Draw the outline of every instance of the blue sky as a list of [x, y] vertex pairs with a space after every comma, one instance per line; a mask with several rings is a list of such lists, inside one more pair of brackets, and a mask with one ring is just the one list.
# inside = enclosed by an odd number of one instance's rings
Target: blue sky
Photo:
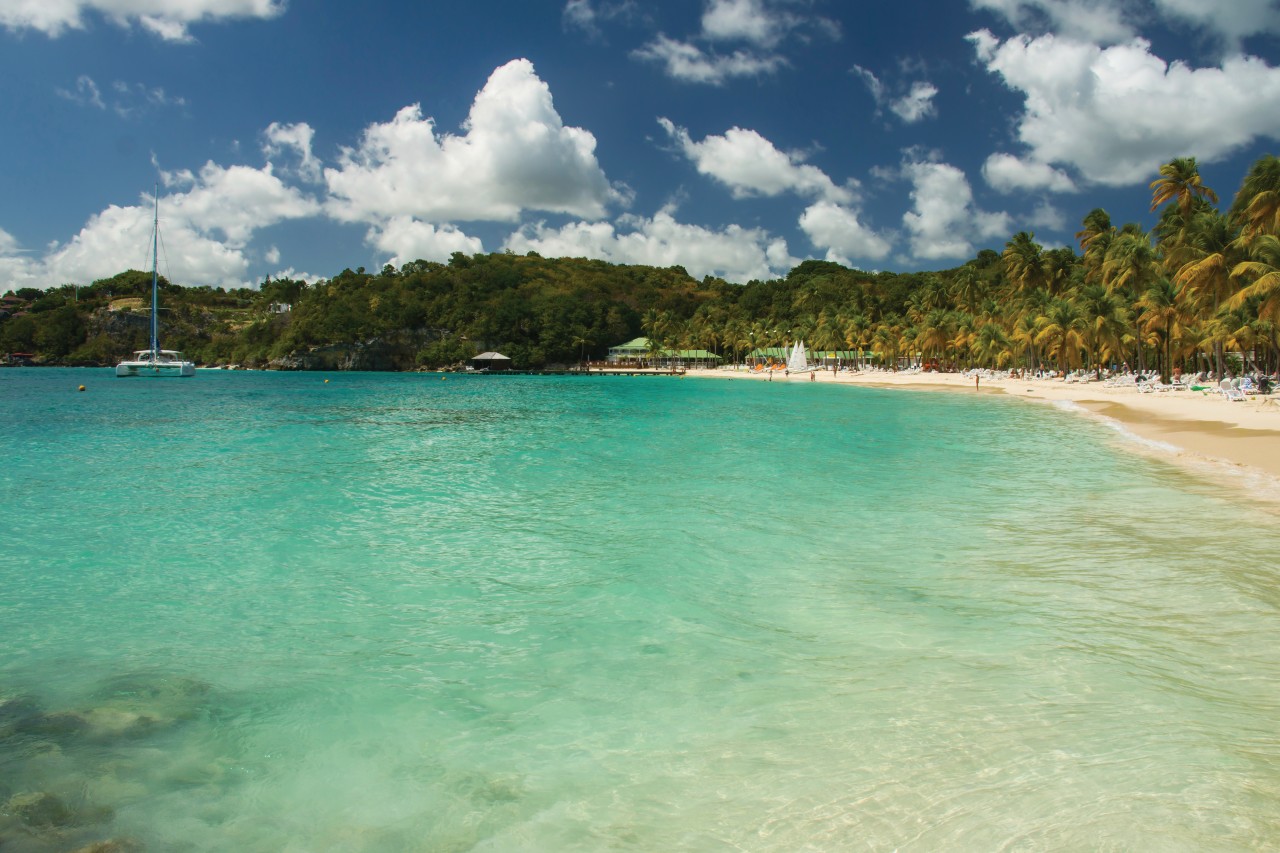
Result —
[[595, 0], [309, 3], [274, 0], [0, 0], [0, 163], [0, 289], [87, 282], [130, 268], [148, 268], [151, 187], [159, 181], [164, 272], [180, 284], [253, 287], [270, 275], [323, 279], [349, 268], [506, 250], [685, 268], [739, 282], [778, 276], [806, 258], [830, 259], [866, 270], [950, 268], [1026, 229], [1045, 245], [1070, 244], [1084, 214], [1100, 205], [1118, 222], [1153, 224], [1148, 186], [1160, 164], [1176, 156], [1197, 156], [1206, 181], [1228, 204], [1249, 165], [1280, 141], [1280, 8], [1275, 0], [899, 0], [895, 3], [824, 0]]

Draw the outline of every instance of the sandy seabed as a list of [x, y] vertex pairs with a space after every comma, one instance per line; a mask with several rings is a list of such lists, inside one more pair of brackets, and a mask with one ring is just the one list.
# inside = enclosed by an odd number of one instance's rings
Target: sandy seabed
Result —
[[[1103, 382], [1070, 382], [1056, 378], [980, 378], [976, 385], [974, 377], [959, 373], [866, 371], [852, 372], [826, 370], [789, 375], [774, 371], [772, 381], [833, 383], [874, 387], [977, 394], [1003, 394], [1062, 407], [1104, 420], [1139, 440], [1126, 442], [1135, 450], [1165, 458], [1205, 474], [1270, 493], [1280, 508], [1280, 395], [1246, 397], [1245, 401], [1231, 401], [1218, 392], [1189, 390], [1140, 392], [1134, 388], [1109, 387]], [[768, 374], [724, 368], [712, 370], [690, 370], [687, 376], [768, 381]]]

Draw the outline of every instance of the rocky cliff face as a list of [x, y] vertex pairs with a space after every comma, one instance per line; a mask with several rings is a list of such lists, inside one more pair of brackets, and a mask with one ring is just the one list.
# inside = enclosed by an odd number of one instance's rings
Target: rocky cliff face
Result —
[[99, 309], [89, 316], [88, 329], [89, 338], [103, 333], [115, 341], [128, 341], [133, 339], [135, 335], [140, 334], [144, 337], [149, 336], [150, 324], [149, 314], [123, 310], [114, 311], [106, 309]]
[[416, 368], [416, 354], [422, 343], [414, 336], [413, 340], [388, 341], [383, 339], [376, 339], [348, 344], [336, 344], [311, 348], [305, 351], [296, 351], [267, 363], [268, 369], [289, 370], [345, 371], [406, 371]]

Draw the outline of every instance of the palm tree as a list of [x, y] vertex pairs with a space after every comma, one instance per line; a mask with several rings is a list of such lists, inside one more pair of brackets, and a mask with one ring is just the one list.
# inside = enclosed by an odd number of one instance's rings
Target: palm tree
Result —
[[959, 303], [965, 306], [970, 316], [977, 316], [977, 303], [986, 295], [987, 285], [971, 262], [964, 265], [958, 270], [953, 278], [951, 290], [952, 297]]
[[1070, 289], [1073, 278], [1080, 268], [1079, 261], [1071, 247], [1060, 247], [1043, 253], [1042, 265], [1044, 272], [1044, 283], [1051, 294], [1059, 295]]
[[733, 362], [736, 366], [741, 360], [743, 350], [749, 345], [748, 328], [742, 319], [735, 316], [724, 326], [723, 339], [726, 346], [733, 351]]
[[921, 320], [914, 339], [915, 346], [921, 351], [922, 357], [926, 358], [932, 354], [939, 358], [944, 358], [952, 336], [950, 330], [948, 313], [941, 310], [935, 310], [930, 312]]
[[1162, 381], [1166, 383], [1170, 381], [1172, 366], [1172, 353], [1176, 337], [1180, 334], [1187, 317], [1180, 288], [1173, 282], [1162, 277], [1152, 281], [1144, 291], [1136, 304], [1144, 310], [1140, 324], [1141, 332], [1154, 335], [1163, 345], [1163, 355], [1160, 366]]
[[1230, 210], [1229, 215], [1234, 223], [1242, 228], [1244, 237], [1250, 239], [1259, 234], [1280, 235], [1280, 158], [1268, 154], [1257, 161], [1243, 181]]
[[1103, 282], [1110, 291], [1127, 290], [1133, 293], [1141, 293], [1159, 273], [1157, 256], [1148, 236], [1137, 229], [1126, 226], [1112, 241], [1102, 266]]
[[1092, 243], [1099, 237], [1114, 230], [1109, 215], [1104, 209], [1094, 208], [1082, 221], [1082, 230], [1075, 234], [1082, 252], [1087, 256]]
[[1259, 300], [1257, 314], [1259, 318], [1274, 323], [1280, 323], [1280, 237], [1265, 233], [1255, 239], [1250, 250], [1251, 260], [1238, 263], [1231, 273], [1232, 278], [1249, 283], [1227, 301], [1227, 308], [1238, 309], [1251, 300]]
[[946, 286], [942, 279], [935, 274], [927, 274], [924, 283], [917, 291], [920, 296], [919, 304], [927, 311], [942, 309], [947, 303], [948, 294]]
[[1015, 234], [1007, 244], [1002, 256], [1006, 276], [1011, 284], [1020, 291], [1024, 292], [1045, 287], [1047, 280], [1042, 247], [1034, 241], [1034, 233], [1022, 231]]
[[1216, 204], [1219, 199], [1213, 190], [1203, 185], [1194, 156], [1186, 158], [1176, 158], [1161, 166], [1159, 170], [1161, 177], [1151, 183], [1150, 187], [1153, 192], [1151, 210], [1154, 211], [1167, 202], [1176, 200], [1184, 221], [1189, 219], [1193, 202], [1197, 197]]
[[1090, 283], [1101, 282], [1103, 278], [1103, 267], [1106, 257], [1115, 241], [1121, 233], [1116, 228], [1108, 227], [1107, 229], [1090, 236], [1083, 252], [1082, 265], [1084, 272], [1084, 280]]
[[[814, 347], [820, 350], [839, 350], [844, 337], [840, 322], [825, 310], [820, 313], [812, 334], [812, 340]], [[832, 362], [832, 373], [838, 369], [838, 352]]]
[[977, 321], [973, 315], [958, 311], [950, 312], [951, 317], [950, 325], [953, 330], [953, 335], [947, 346], [948, 352], [954, 355], [957, 361], [962, 356], [966, 356], [965, 361], [966, 366], [972, 366], [972, 343], [976, 335]]
[[1078, 303], [1085, 325], [1085, 345], [1096, 373], [1100, 378], [1103, 361], [1108, 358], [1114, 359], [1122, 354], [1124, 337], [1128, 322], [1124, 306], [1120, 298], [1100, 284], [1086, 284], [1078, 293]]
[[585, 347], [594, 345], [594, 341], [586, 337], [582, 334], [573, 335], [572, 345], [580, 347], [580, 365], [585, 362]]
[[1035, 342], [1039, 329], [1036, 312], [1024, 311], [1016, 318], [1010, 334], [1010, 339], [1015, 346], [1023, 350], [1027, 355], [1029, 369], [1035, 370], [1038, 366]]
[[982, 325], [970, 341], [970, 348], [981, 364], [996, 367], [1000, 367], [1012, 361], [1013, 357], [1010, 340], [998, 323], [988, 322]]
[[850, 350], [856, 351], [858, 368], [862, 367], [862, 355], [872, 327], [866, 315], [858, 312], [844, 319], [843, 326], [844, 342]]
[[648, 339], [648, 347], [651, 365], [662, 352], [667, 338], [672, 330], [674, 320], [670, 312], [660, 311], [651, 307], [643, 316], [641, 322], [642, 327]]
[[1080, 352], [1086, 347], [1085, 330], [1087, 326], [1079, 307], [1069, 300], [1054, 298], [1038, 321], [1039, 328], [1034, 337], [1035, 342], [1047, 354], [1051, 352], [1055, 354], [1059, 370], [1065, 375], [1068, 369], [1080, 365]]
[[[1227, 217], [1215, 211], [1203, 211], [1194, 217], [1181, 242], [1167, 257], [1167, 265], [1173, 273], [1175, 283], [1184, 290], [1190, 300], [1205, 304], [1208, 317], [1216, 315], [1224, 301], [1232, 295], [1237, 287], [1230, 274], [1240, 259], [1236, 233]], [[1223, 371], [1222, 342], [1220, 338], [1214, 338], [1213, 345], [1216, 375], [1221, 378]]]
[[700, 344], [708, 345], [713, 355], [719, 357], [718, 347], [723, 341], [718, 323], [714, 322], [707, 315], [700, 315], [694, 318], [696, 335]]
[[898, 356], [900, 351], [900, 318], [892, 317], [883, 320], [878, 324], [872, 336], [872, 340], [874, 345], [888, 365], [896, 369]]

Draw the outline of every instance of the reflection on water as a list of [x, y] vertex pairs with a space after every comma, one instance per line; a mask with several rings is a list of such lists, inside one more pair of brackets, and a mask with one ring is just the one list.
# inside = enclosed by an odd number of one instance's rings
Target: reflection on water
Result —
[[1159, 462], [1117, 454], [1106, 428], [1068, 414], [1006, 401], [815, 386], [656, 380], [334, 375], [205, 374], [182, 388], [91, 382], [93, 395], [63, 394], [89, 371], [7, 372], [0, 495], [14, 511], [0, 567], [0, 848], [11, 850], [211, 850], [1104, 849], [1233, 850], [1272, 847], [1280, 836], [1280, 676], [1274, 517]]

